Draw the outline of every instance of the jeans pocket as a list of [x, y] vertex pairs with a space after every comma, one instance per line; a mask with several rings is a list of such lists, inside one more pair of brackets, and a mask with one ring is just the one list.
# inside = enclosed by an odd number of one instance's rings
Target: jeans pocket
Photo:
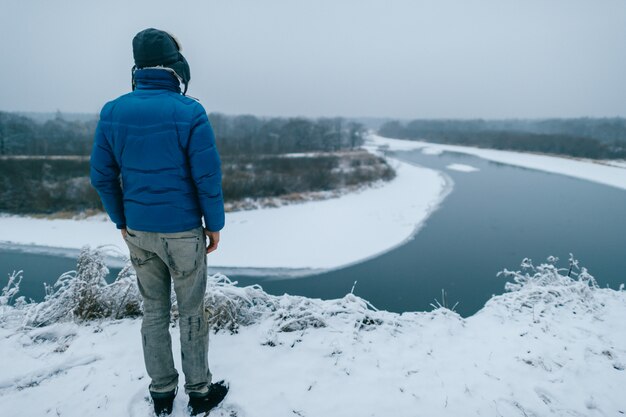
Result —
[[202, 243], [200, 236], [186, 236], [182, 237], [175, 237], [165, 238], [165, 247], [168, 259], [169, 267], [174, 271], [183, 274], [188, 273], [196, 269], [199, 264], [199, 255]]
[[138, 246], [132, 240], [137, 236], [128, 235], [126, 239], [126, 243], [129, 248], [131, 262], [135, 268], [142, 266], [144, 264], [157, 255], [152, 252], [147, 251]]

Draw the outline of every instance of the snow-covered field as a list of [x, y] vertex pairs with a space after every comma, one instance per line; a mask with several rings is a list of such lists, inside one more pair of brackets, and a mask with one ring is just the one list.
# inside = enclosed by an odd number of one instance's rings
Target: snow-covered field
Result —
[[[248, 307], [257, 317], [250, 325], [239, 327], [235, 334], [225, 330], [210, 335], [210, 362], [214, 380], [226, 379], [232, 387], [224, 403], [210, 416], [235, 417], [319, 417], [560, 416], [618, 416], [626, 414], [626, 320], [626, 292], [594, 287], [584, 276], [573, 281], [549, 266], [520, 280], [510, 293], [493, 297], [481, 311], [466, 319], [442, 307], [430, 312], [394, 314], [370, 309], [364, 301], [350, 294], [339, 300], [322, 301], [290, 296], [271, 297], [258, 289], [210, 285], [209, 293], [240, 293], [243, 300], [264, 297], [263, 302]], [[108, 320], [83, 323], [61, 322], [41, 328], [22, 327], [18, 312], [0, 302], [0, 356], [3, 362], [0, 380], [1, 416], [55, 416], [70, 417], [151, 416], [151, 407], [145, 399], [149, 382], [143, 366], [138, 319]], [[187, 417], [182, 375], [180, 386], [173, 417]], [[180, 370], [178, 328], [172, 327], [176, 364]]]
[[[278, 207], [227, 213], [225, 227], [221, 237], [219, 250], [209, 256], [210, 267], [285, 268], [333, 268], [359, 261], [391, 249], [410, 238], [445, 196], [450, 186], [443, 175], [433, 170], [415, 166], [389, 158], [397, 173], [396, 179], [336, 198]], [[78, 249], [85, 245], [96, 246], [109, 245], [120, 254], [125, 254], [127, 250], [119, 232], [105, 215], [80, 220], [66, 219], [50, 220], [16, 216], [0, 216], [0, 243]]]
[[468, 154], [496, 162], [538, 170], [572, 177], [611, 186], [622, 189], [626, 189], [626, 164], [622, 161], [615, 162], [584, 160], [562, 157], [542, 155], [527, 153], [479, 148], [454, 145], [437, 144], [428, 142], [393, 139], [372, 135], [369, 140], [369, 145], [373, 147], [382, 147], [394, 151], [412, 150], [421, 149], [423, 153], [433, 155], [446, 151]]

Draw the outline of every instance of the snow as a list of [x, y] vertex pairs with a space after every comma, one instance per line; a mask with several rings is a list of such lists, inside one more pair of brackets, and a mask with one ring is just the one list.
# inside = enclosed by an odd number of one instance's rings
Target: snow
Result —
[[626, 160], [605, 160], [601, 162], [606, 165], [618, 167], [626, 169]]
[[507, 151], [469, 147], [465, 146], [437, 144], [428, 142], [393, 139], [372, 135], [370, 139], [370, 146], [382, 147], [392, 151], [416, 150], [421, 149], [424, 154], [437, 154], [443, 152], [454, 152], [468, 154], [496, 162], [538, 170], [590, 181], [626, 190], [626, 165], [622, 162], [608, 163], [604, 161], [580, 160], [571, 158]]
[[446, 166], [447, 169], [462, 172], [466, 172], [466, 173], [479, 171], [479, 169], [475, 167], [469, 165], [463, 164], [453, 163], [455, 164], [450, 164]]
[[424, 148], [422, 149], [422, 153], [426, 155], [439, 155], [443, 153], [443, 150], [434, 148], [430, 147], [432, 148]]
[[320, 153], [312, 152], [295, 152], [297, 153], [292, 153], [282, 154], [279, 156], [286, 158], [308, 158], [315, 157], [320, 155]]
[[[623, 394], [626, 378], [626, 293], [558, 276], [549, 271], [538, 279], [521, 283], [519, 290], [493, 297], [479, 313], [465, 319], [442, 307], [429, 312], [398, 314], [368, 309], [363, 301], [350, 293], [342, 299], [324, 301], [284, 295], [272, 298], [275, 309], [264, 313], [259, 320], [232, 333], [224, 330], [210, 334], [210, 364], [214, 380], [226, 379], [231, 389], [223, 404], [210, 416], [233, 417], [320, 416], [326, 417], [505, 416], [617, 416], [626, 413], [626, 399]], [[107, 417], [111, 416], [152, 417], [151, 407], [145, 400], [149, 383], [142, 360], [139, 318], [81, 323], [61, 322], [38, 330], [0, 321], [0, 355], [3, 359], [0, 394], [3, 398], [2, 415], [17, 416]], [[316, 316], [321, 327], [311, 326], [284, 330], [285, 316], [294, 311]], [[182, 373], [173, 417], [187, 416]], [[171, 327], [176, 366], [180, 369], [178, 327]]]
[[[219, 249], [208, 257], [212, 269], [226, 271], [230, 268], [282, 268], [290, 270], [331, 269], [358, 262], [397, 247], [412, 237], [427, 218], [438, 206], [453, 186], [451, 180], [443, 173], [409, 164], [387, 156], [388, 160], [398, 172], [394, 180], [331, 199], [283, 206], [228, 213]], [[0, 215], [0, 246], [20, 247], [24, 250], [41, 251], [47, 249], [58, 254], [59, 250], [73, 250], [73, 256], [83, 245], [98, 246], [106, 245], [119, 260], [127, 255], [127, 249], [119, 233], [104, 214], [84, 219], [47, 219]], [[399, 150], [416, 150], [435, 155], [445, 151], [466, 153], [493, 161], [560, 174], [626, 189], [626, 167], [618, 161], [612, 164], [541, 155], [392, 139], [371, 135], [365, 148], [376, 153], [380, 149]], [[475, 171], [475, 167], [462, 164], [450, 164], [448, 169], [466, 172]]]
[[[302, 268], [329, 269], [357, 262], [394, 248], [413, 236], [421, 225], [447, 194], [451, 185], [444, 175], [433, 170], [415, 166], [390, 158], [388, 159], [398, 174], [393, 180], [335, 198], [277, 207], [227, 213], [218, 251], [208, 257], [211, 268]], [[0, 217], [0, 244], [7, 245], [38, 246], [42, 247], [79, 249], [85, 245], [95, 246], [108, 245], [113, 254], [124, 255], [128, 252], [119, 232], [104, 214], [84, 219], [44, 219], [5, 215]]]

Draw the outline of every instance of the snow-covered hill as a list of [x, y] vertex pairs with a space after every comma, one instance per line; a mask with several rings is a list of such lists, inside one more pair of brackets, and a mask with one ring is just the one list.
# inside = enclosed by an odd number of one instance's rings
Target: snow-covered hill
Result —
[[[227, 417], [300, 417], [531, 416], [618, 416], [626, 413], [626, 320], [626, 292], [598, 287], [584, 269], [569, 277], [550, 262], [536, 267], [526, 260], [522, 272], [507, 274], [509, 292], [492, 298], [481, 311], [466, 319], [441, 306], [430, 312], [396, 314], [372, 309], [367, 302], [350, 293], [340, 300], [323, 301], [291, 296], [270, 296], [257, 287], [235, 288], [224, 276], [211, 276], [207, 299], [215, 332], [210, 335], [210, 364], [215, 379], [226, 379], [232, 387], [223, 405], [210, 415]], [[0, 299], [1, 416], [59, 416], [68, 417], [151, 416], [151, 406], [145, 401], [148, 383], [143, 364], [139, 331], [140, 319], [69, 320], [72, 298], [57, 297], [46, 304], [8, 306], [6, 297]], [[50, 313], [53, 302], [63, 302], [69, 317], [55, 316], [54, 323], [41, 327], [32, 327]], [[102, 283], [93, 283], [111, 301], [123, 294], [132, 301], [134, 292], [113, 290]], [[181, 388], [175, 403], [174, 416], [185, 416], [186, 397]], [[97, 273], [102, 264], [84, 268], [76, 276]], [[178, 328], [172, 326], [174, 349], [178, 352]], [[129, 300], [106, 302], [107, 306], [119, 307]], [[67, 276], [66, 291], [80, 287], [70, 285]]]

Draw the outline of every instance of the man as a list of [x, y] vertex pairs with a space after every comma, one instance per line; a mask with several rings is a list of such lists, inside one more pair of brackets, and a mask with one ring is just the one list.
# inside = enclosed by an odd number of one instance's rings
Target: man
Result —
[[[143, 299], [143, 318], [141, 330], [145, 365], [151, 381], [149, 388], [156, 415], [167, 415], [171, 413], [178, 386], [178, 373], [174, 366], [169, 329], [171, 304], [170, 297], [172, 280], [178, 305], [182, 363], [191, 414], [207, 413], [223, 399], [229, 389], [224, 382], [212, 383], [208, 363], [208, 328], [204, 304], [207, 274], [206, 255], [217, 249], [224, 218], [220, 161], [213, 132], [204, 109], [197, 101], [185, 96], [190, 78], [190, 70], [176, 40], [166, 32], [151, 28], [140, 32], [133, 39], [134, 66], [132, 70], [133, 91], [106, 104], [101, 111], [91, 158], [91, 182], [98, 192], [108, 215], [120, 230], [129, 248], [131, 261], [136, 271], [138, 286]], [[185, 89], [181, 95], [180, 83]]]

